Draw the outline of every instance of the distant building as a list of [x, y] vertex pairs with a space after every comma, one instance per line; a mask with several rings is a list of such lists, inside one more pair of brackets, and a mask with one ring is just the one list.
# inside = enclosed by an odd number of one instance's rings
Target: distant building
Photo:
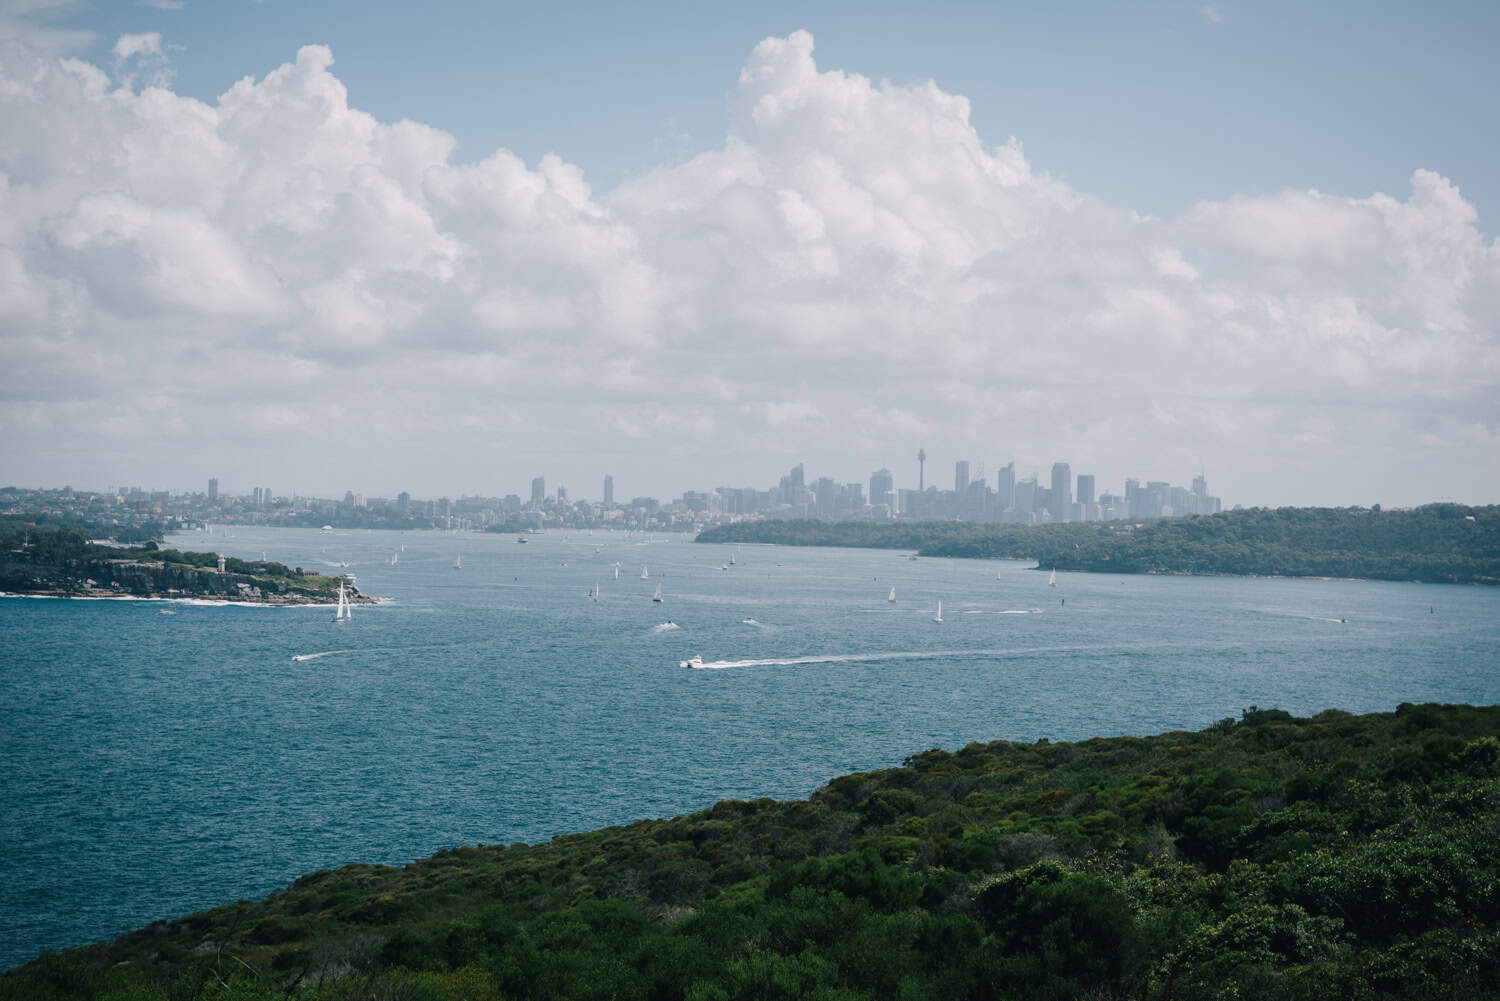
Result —
[[885, 506], [892, 514], [896, 514], [893, 478], [888, 469], [883, 468], [871, 474], [869, 488], [870, 504], [876, 507]]
[[960, 460], [955, 463], [955, 481], [954, 492], [958, 497], [962, 497], [968, 489], [970, 477], [968, 460]]
[[405, 517], [409, 516], [411, 512], [411, 498], [409, 492], [403, 491], [398, 494], [397, 502], [398, 512], [400, 516]]
[[1091, 505], [1096, 502], [1095, 491], [1095, 476], [1091, 474], [1079, 474], [1077, 478], [1077, 502], [1081, 505]]
[[208, 500], [211, 504], [217, 502], [219, 495], [219, 484], [217, 478], [210, 478], [208, 481]]
[[614, 482], [612, 474], [606, 474], [604, 478], [603, 487], [603, 502], [606, 506], [614, 504]]
[[1069, 463], [1060, 462], [1053, 464], [1051, 478], [1051, 502], [1049, 508], [1055, 521], [1065, 521], [1070, 514], [1072, 499], [1071, 469]]
[[545, 476], [539, 476], [532, 479], [531, 490], [531, 506], [537, 508], [541, 508], [544, 504], [546, 496]]
[[1014, 507], [1015, 499], [1015, 474], [1014, 461], [1000, 469], [997, 478], [997, 495], [995, 503], [999, 511], [1005, 511]]

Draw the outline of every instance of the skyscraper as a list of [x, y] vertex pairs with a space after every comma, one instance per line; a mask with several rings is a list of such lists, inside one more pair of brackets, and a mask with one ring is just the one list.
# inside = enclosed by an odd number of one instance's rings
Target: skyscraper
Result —
[[531, 490], [531, 506], [535, 508], [541, 508], [544, 504], [546, 496], [545, 476], [539, 476], [532, 479]]
[[1082, 505], [1090, 505], [1095, 503], [1095, 476], [1091, 474], [1080, 474], [1077, 478], [1077, 502]]
[[966, 460], [958, 460], [955, 465], [955, 494], [961, 498], [967, 489], [969, 482], [969, 462]]
[[211, 503], [218, 501], [219, 490], [219, 486], [217, 478], [210, 478], [208, 481], [208, 501]]
[[1013, 508], [1015, 501], [1015, 476], [1014, 461], [999, 469], [997, 481], [997, 498], [996, 503], [998, 510], [1003, 511]]
[[883, 468], [871, 474], [869, 490], [871, 506], [886, 506], [893, 514], [895, 511], [893, 489], [893, 478], [888, 469]]
[[1071, 469], [1069, 463], [1060, 462], [1053, 464], [1051, 478], [1051, 502], [1050, 509], [1055, 521], [1064, 521], [1069, 517], [1072, 501]]
[[612, 474], [606, 474], [604, 478], [603, 489], [603, 501], [605, 505], [612, 505], [614, 501], [614, 482]]

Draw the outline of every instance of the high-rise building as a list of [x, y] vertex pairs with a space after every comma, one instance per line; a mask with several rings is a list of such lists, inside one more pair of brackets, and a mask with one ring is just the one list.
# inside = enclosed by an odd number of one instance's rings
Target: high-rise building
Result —
[[925, 489], [925, 462], [927, 455], [924, 448], [919, 448], [917, 455], [919, 466], [919, 485], [918, 489], [919, 493]]
[[532, 479], [531, 490], [531, 506], [537, 508], [541, 508], [544, 504], [546, 496], [545, 476], [539, 476]]
[[208, 481], [208, 500], [210, 503], [217, 502], [219, 494], [219, 484], [217, 478], [210, 478]]
[[997, 491], [996, 506], [1001, 512], [1014, 507], [1015, 477], [1014, 461], [999, 469], [997, 480]]
[[969, 475], [969, 462], [966, 460], [960, 460], [955, 463], [955, 493], [958, 497], [962, 497], [968, 488], [970, 476]]
[[614, 501], [614, 482], [612, 474], [606, 474], [604, 478], [603, 489], [603, 501], [605, 505], [612, 505]]
[[1069, 463], [1060, 462], [1053, 464], [1051, 478], [1051, 500], [1050, 509], [1054, 520], [1061, 521], [1068, 519], [1072, 503], [1071, 469]]
[[398, 512], [400, 516], [405, 517], [409, 516], [411, 511], [411, 500], [409, 492], [403, 491], [398, 494], [397, 502]]
[[1090, 505], [1095, 503], [1095, 476], [1091, 474], [1079, 474], [1077, 478], [1077, 502], [1081, 505]]
[[1033, 519], [1038, 486], [1036, 475], [1030, 475], [1015, 484], [1014, 499], [1013, 506], [1017, 516], [1017, 520], [1023, 523], [1030, 523]]
[[869, 488], [870, 502], [872, 506], [885, 506], [891, 513], [895, 514], [895, 500], [893, 488], [893, 478], [888, 469], [883, 468], [871, 474]]

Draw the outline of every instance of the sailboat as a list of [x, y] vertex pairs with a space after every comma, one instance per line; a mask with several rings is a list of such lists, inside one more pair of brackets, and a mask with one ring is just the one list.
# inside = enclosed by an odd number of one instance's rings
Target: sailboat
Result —
[[461, 554], [456, 556], [453, 567], [456, 570], [462, 569], [461, 558]]
[[389, 562], [391, 566], [397, 565], [399, 558], [399, 552], [393, 554]]
[[887, 600], [890, 603], [894, 603], [896, 600], [896, 594], [895, 589], [893, 586], [890, 590]]
[[597, 580], [591, 593], [592, 599], [597, 603], [600, 599], [600, 592]]
[[662, 584], [659, 582], [653, 596], [652, 601], [656, 603], [663, 603], [662, 590]]
[[731, 553], [729, 561], [730, 566], [736, 565], [735, 553]]
[[647, 567], [644, 564], [641, 572], [640, 579], [644, 580], [648, 579]]
[[941, 623], [944, 621], [941, 613], [941, 600], [939, 600], [937, 604], [937, 612], [933, 619], [934, 623]]
[[338, 596], [338, 605], [336, 613], [336, 622], [341, 624], [347, 622], [352, 621], [352, 605], [348, 600], [343, 582], [341, 581], [339, 585]]
[[1051, 573], [1048, 583], [1048, 587], [1056, 587], [1056, 572], [1055, 567]]
[[617, 562], [614, 567], [614, 579], [617, 580], [619, 579], [619, 572], [620, 568]]

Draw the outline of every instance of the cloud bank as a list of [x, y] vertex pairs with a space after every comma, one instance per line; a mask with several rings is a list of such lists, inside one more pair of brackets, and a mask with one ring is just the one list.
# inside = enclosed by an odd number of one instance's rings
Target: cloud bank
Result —
[[1482, 237], [1473, 208], [1444, 176], [1419, 168], [1402, 197], [1292, 191], [1203, 202], [1175, 219], [1146, 219], [1064, 185], [1030, 163], [1017, 141], [987, 146], [970, 123], [968, 100], [927, 83], [903, 87], [817, 67], [808, 33], [761, 41], [740, 72], [723, 145], [599, 193], [560, 155], [529, 166], [504, 148], [476, 163], [456, 160], [452, 136], [416, 121], [382, 122], [353, 107], [325, 46], [308, 46], [260, 79], [242, 79], [210, 106], [126, 71], [163, 53], [161, 36], [121, 37], [111, 69], [51, 55], [20, 37], [0, 42], [0, 425], [10, 480], [193, 483], [210, 474], [309, 490], [515, 491], [532, 474], [586, 484], [616, 465], [637, 472], [640, 491], [763, 482], [792, 461], [851, 480], [926, 446], [936, 459], [1019, 460], [1023, 471], [1059, 458], [1115, 487], [1127, 475], [1184, 480], [1202, 466], [1231, 502], [1401, 502], [1447, 495], [1494, 500], [1500, 484], [1500, 248]]

